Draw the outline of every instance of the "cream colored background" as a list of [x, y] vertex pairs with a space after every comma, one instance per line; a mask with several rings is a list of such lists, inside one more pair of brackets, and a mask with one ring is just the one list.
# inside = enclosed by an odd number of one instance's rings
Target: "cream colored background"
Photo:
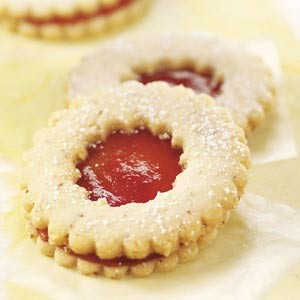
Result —
[[[270, 150], [275, 156], [270, 163], [256, 165], [251, 169], [248, 191], [259, 194], [275, 203], [284, 203], [299, 209], [300, 205], [299, 187], [300, 161], [296, 156], [294, 145], [299, 149], [300, 135], [300, 88], [300, 46], [283, 18], [281, 10], [276, 7], [276, 2], [269, 0], [202, 0], [156, 0], [155, 6], [149, 15], [123, 34], [140, 33], [144, 30], [158, 32], [164, 30], [173, 30], [177, 28], [182, 30], [201, 29], [221, 33], [227, 36], [244, 40], [271, 40], [278, 52], [282, 76], [282, 109], [278, 111], [284, 115], [279, 123], [275, 113], [275, 123], [269, 121], [269, 125], [280, 124], [280, 133], [284, 146], [276, 142]], [[51, 112], [65, 106], [64, 94], [66, 77], [69, 71], [78, 61], [82, 54], [91, 51], [98, 41], [87, 41], [77, 44], [56, 44], [27, 39], [0, 31], [0, 153], [15, 165], [22, 152], [30, 146], [33, 132], [46, 124], [46, 120]], [[141, 289], [131, 281], [114, 284], [103, 279], [87, 279], [55, 266], [52, 261], [40, 256], [33, 245], [24, 239], [23, 223], [20, 202], [17, 198], [7, 204], [14, 190], [14, 178], [10, 178], [10, 165], [6, 168], [2, 163], [0, 186], [2, 185], [0, 200], [3, 209], [7, 210], [12, 206], [15, 210], [5, 215], [4, 219], [8, 238], [14, 238], [10, 250], [22, 260], [17, 280], [10, 279], [3, 284], [9, 299], [45, 299], [46, 295], [55, 300], [55, 288], [65, 286], [67, 290], [56, 292], [71, 298], [76, 296], [70, 287], [81, 286], [87, 280], [98, 286], [101, 282], [111, 287], [116, 299], [124, 289], [116, 287], [127, 285], [138, 293]], [[268, 300], [280, 300], [287, 297], [291, 300], [300, 298], [300, 264], [295, 264], [293, 269], [278, 282], [264, 297]], [[155, 276], [148, 279], [148, 286], [155, 287], [155, 281], [165, 281], [164, 286], [175, 286], [171, 296], [176, 300], [177, 291], [187, 279], [183, 276], [193, 276], [188, 270], [197, 266], [198, 262], [187, 266], [183, 266], [173, 274]], [[33, 263], [38, 268], [36, 273], [44, 276], [45, 287], [39, 290], [25, 283], [34, 271]], [[266, 146], [264, 128], [260, 128], [252, 138], [252, 148], [261, 148], [259, 142]], [[157, 297], [168, 297], [169, 288], [158, 290]], [[197, 295], [197, 285], [188, 285], [190, 294]], [[35, 257], [33, 262], [25, 258], [26, 251]], [[54, 283], [46, 285], [50, 277]], [[270, 152], [267, 156], [263, 155], [263, 160], [270, 157]], [[2, 256], [0, 262], [9, 260]], [[47, 269], [52, 274], [47, 278]], [[6, 189], [11, 183], [13, 188]], [[277, 220], [280, 225], [280, 213]], [[0, 242], [0, 251], [4, 244]], [[277, 155], [284, 152], [284, 156]]]

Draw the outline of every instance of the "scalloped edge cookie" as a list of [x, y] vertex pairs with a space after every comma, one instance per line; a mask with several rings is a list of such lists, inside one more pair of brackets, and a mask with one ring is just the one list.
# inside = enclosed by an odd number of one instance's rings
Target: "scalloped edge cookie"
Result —
[[227, 40], [219, 36], [197, 32], [185, 33], [180, 32], [155, 35], [121, 38], [103, 45], [93, 54], [85, 58], [79, 66], [71, 73], [68, 85], [69, 93], [69, 99], [82, 100], [88, 98], [102, 89], [118, 86], [122, 82], [135, 79], [138, 72], [152, 72], [162, 67], [172, 68], [191, 67], [200, 72], [210, 70], [218, 81], [222, 82], [221, 93], [215, 97], [219, 104], [228, 108], [232, 111], [237, 124], [243, 128], [247, 133], [263, 122], [275, 99], [276, 89], [276, 82], [271, 70], [265, 65], [261, 57], [252, 53], [245, 47], [235, 42]]
[[[234, 122], [226, 109], [216, 105], [212, 98], [206, 95], [197, 95], [191, 90], [180, 86], [172, 88], [165, 83], [159, 82], [152, 83], [145, 86], [136, 82], [128, 82], [115, 89], [110, 89], [90, 100], [57, 113], [52, 118], [50, 127], [40, 131], [36, 134], [33, 148], [24, 156], [25, 207], [28, 213], [29, 222], [35, 230], [47, 230], [49, 244], [55, 247], [58, 256], [62, 254], [61, 248], [65, 247], [78, 255], [96, 254], [102, 260], [124, 257], [131, 259], [143, 259], [154, 253], [158, 254], [167, 259], [182, 251], [182, 246], [197, 243], [207, 234], [216, 230], [226, 221], [229, 211], [235, 208], [247, 182], [246, 171], [250, 164], [249, 152], [244, 133]], [[75, 183], [81, 175], [75, 165], [87, 156], [87, 146], [98, 140], [104, 140], [111, 132], [122, 129], [127, 132], [146, 126], [153, 134], [159, 135], [168, 132], [172, 137], [171, 141], [173, 146], [182, 148], [183, 152], [180, 158], [180, 163], [184, 170], [177, 176], [172, 189], [163, 193], [158, 193], [154, 199], [146, 203], [132, 203], [118, 207], [110, 207], [104, 198], [93, 202], [88, 199], [88, 191]]]
[[[195, 259], [202, 248], [210, 246], [214, 242], [218, 232], [217, 228], [206, 233], [197, 240], [186, 245], [181, 245], [178, 250], [174, 252], [167, 257], [162, 256], [136, 265], [114, 266], [109, 266], [89, 261], [70, 253], [68, 249], [51, 245], [40, 237], [33, 227], [29, 232], [30, 237], [34, 239], [41, 253], [46, 256], [54, 258], [58, 265], [68, 268], [72, 268], [76, 269], [81, 273], [88, 276], [101, 275], [113, 279], [120, 279], [127, 275], [131, 275], [135, 277], [146, 277], [155, 272], [168, 272], [174, 269], [180, 263], [186, 263]], [[224, 217], [222, 225], [225, 225], [229, 217], [229, 213], [228, 211]]]
[[[51, 0], [41, 5], [40, 1], [19, 1], [7, 0], [0, 3], [0, 9], [1, 23], [9, 30], [18, 32], [24, 35], [32, 37], [41, 37], [47, 39], [77, 39], [94, 35], [99, 35], [112, 30], [122, 27], [125, 23], [129, 23], [135, 20], [143, 14], [149, 7], [153, 0], [129, 0], [133, 2], [107, 15], [91, 17], [86, 20], [68, 24], [51, 24], [46, 22], [52, 18], [73, 17], [80, 13], [87, 16], [91, 15], [105, 3], [110, 5], [119, 0], [87, 0], [67, 1], [69, 2]], [[34, 18], [39, 21], [46, 23], [38, 25], [28, 21], [28, 18]]]

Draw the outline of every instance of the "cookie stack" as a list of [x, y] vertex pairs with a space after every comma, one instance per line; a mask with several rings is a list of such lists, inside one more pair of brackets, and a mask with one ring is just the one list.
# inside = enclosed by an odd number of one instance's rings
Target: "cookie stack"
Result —
[[10, 30], [19, 32], [28, 36], [40, 37], [48, 39], [76, 39], [92, 35], [99, 34], [119, 28], [124, 24], [134, 20], [145, 12], [152, 0], [70, 0], [66, 1], [56, 0], [46, 0], [41, 4], [41, 0], [2, 0], [0, 3], [0, 19]]
[[245, 135], [262, 122], [275, 97], [275, 86], [272, 74], [259, 57], [253, 55], [240, 45], [219, 37], [197, 33], [185, 33], [121, 39], [103, 45], [92, 55], [86, 58], [71, 74], [68, 85], [69, 108], [52, 115], [49, 127], [39, 132], [35, 137], [35, 146], [25, 155], [24, 174], [24, 189], [29, 231], [40, 249], [46, 256], [53, 256], [60, 265], [77, 269], [87, 275], [102, 274], [111, 278], [120, 278], [128, 274], [139, 277], [148, 276], [154, 272], [169, 271], [181, 263], [194, 259], [201, 248], [213, 242], [219, 229], [227, 222], [230, 213], [237, 205], [247, 183], [247, 170], [250, 165], [250, 156]]

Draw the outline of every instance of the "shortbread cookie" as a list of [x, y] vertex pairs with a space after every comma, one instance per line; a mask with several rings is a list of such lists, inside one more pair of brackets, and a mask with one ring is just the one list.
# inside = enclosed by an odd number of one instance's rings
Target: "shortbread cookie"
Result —
[[53, 257], [61, 265], [78, 268], [84, 274], [102, 273], [108, 277], [119, 278], [128, 273], [138, 276], [147, 276], [156, 271], [166, 271], [173, 268], [180, 262], [188, 261], [196, 256], [200, 247], [204, 246], [215, 238], [218, 228], [228, 220], [230, 210], [235, 208], [247, 182], [246, 171], [250, 164], [249, 153], [243, 130], [236, 125], [226, 109], [216, 105], [212, 98], [206, 95], [196, 95], [192, 90], [179, 86], [173, 88], [162, 82], [145, 85], [137, 82], [128, 82], [102, 93], [97, 96], [53, 115], [49, 128], [40, 131], [35, 137], [35, 146], [25, 155], [24, 175], [25, 203], [31, 235], [36, 238], [42, 253]]
[[262, 122], [274, 99], [275, 91], [275, 81], [271, 72], [265, 65], [260, 57], [255, 56], [240, 45], [217, 36], [193, 32], [193, 33], [162, 34], [154, 36], [148, 36], [119, 39], [103, 46], [95, 53], [89, 57], [85, 58], [81, 65], [71, 74], [69, 82], [69, 99], [83, 99], [88, 98], [97, 91], [108, 86], [116, 86], [125, 81], [136, 80], [146, 83], [160, 80], [168, 82], [173, 85], [180, 84], [193, 89], [197, 92], [207, 93], [215, 97], [217, 102], [231, 110], [238, 124], [247, 131], [255, 127]]
[[152, 0], [70, 0], [66, 1], [58, 0], [49, 0], [45, 1], [35, 0], [2, 0], [0, 3], [0, 10], [2, 23], [12, 30], [31, 36], [38, 36], [51, 39], [64, 38], [78, 38], [89, 35], [100, 34], [109, 30], [113, 29], [133, 20], [144, 12]]

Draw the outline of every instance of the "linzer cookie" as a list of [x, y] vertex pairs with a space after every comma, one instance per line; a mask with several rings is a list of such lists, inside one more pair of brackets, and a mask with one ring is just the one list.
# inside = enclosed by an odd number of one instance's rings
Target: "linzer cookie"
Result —
[[101, 47], [96, 53], [84, 59], [81, 65], [71, 74], [69, 82], [69, 99], [83, 99], [88, 98], [97, 91], [108, 86], [116, 86], [125, 81], [136, 80], [146, 84], [153, 81], [165, 81], [172, 85], [177, 85], [181, 84], [192, 89], [198, 93], [207, 93], [216, 98], [217, 103], [230, 109], [239, 125], [248, 132], [263, 121], [275, 97], [275, 81], [271, 72], [265, 65], [261, 58], [251, 53], [241, 45], [217, 36], [198, 33], [177, 33], [175, 34], [162, 34], [154, 36], [144, 36], [116, 40]]
[[87, 275], [102, 274], [111, 278], [119, 278], [129, 274], [140, 277], [147, 276], [156, 271], [168, 271], [176, 267], [178, 263], [194, 259], [200, 248], [213, 241], [219, 228], [227, 221], [230, 211], [235, 208], [247, 182], [246, 172], [249, 165], [249, 152], [243, 131], [233, 121], [227, 110], [215, 104], [212, 98], [206, 95], [196, 95], [192, 90], [179, 86], [173, 88], [162, 82], [145, 85], [137, 82], [129, 82], [113, 89], [109, 89], [95, 97], [55, 114], [51, 120], [50, 126], [36, 134], [33, 148], [25, 155], [24, 176], [25, 204], [31, 236], [35, 238], [42, 253], [54, 257], [58, 264], [74, 268]]
[[2, 22], [7, 27], [12, 30], [31, 36], [38, 36], [51, 39], [64, 38], [77, 38], [89, 35], [100, 34], [109, 30], [113, 29], [133, 20], [142, 14], [149, 5], [152, 0], [70, 0], [66, 1], [56, 0], [48, 0], [44, 1], [36, 0], [2, 0], [0, 3], [0, 11]]

